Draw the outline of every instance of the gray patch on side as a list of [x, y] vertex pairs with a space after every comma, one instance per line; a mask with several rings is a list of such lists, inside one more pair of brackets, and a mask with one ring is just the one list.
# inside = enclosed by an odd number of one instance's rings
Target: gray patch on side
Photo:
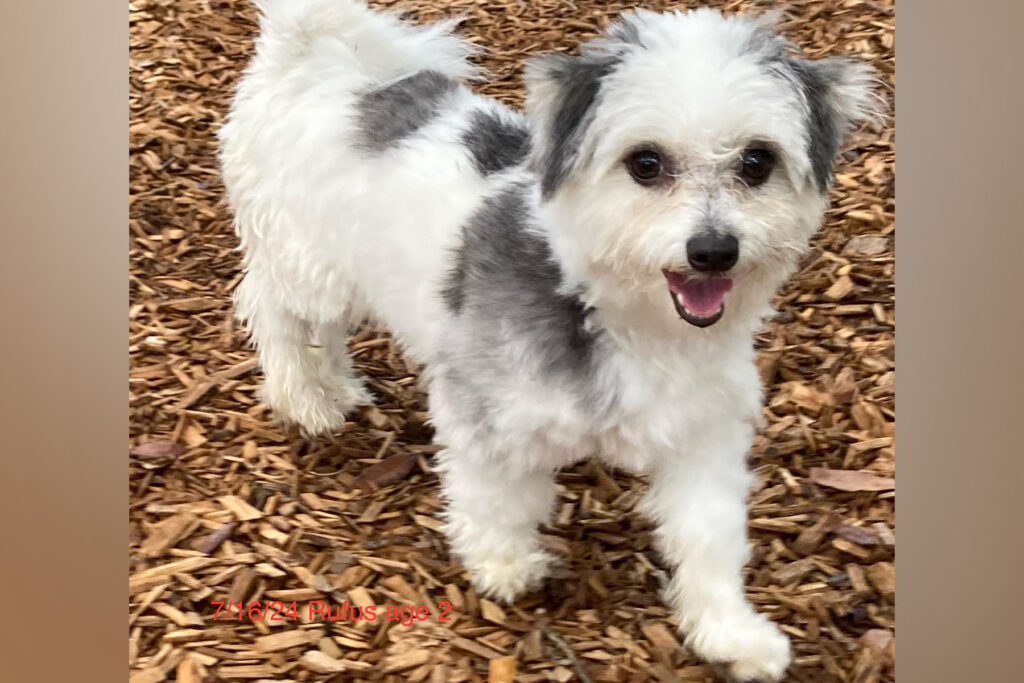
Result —
[[477, 171], [484, 177], [522, 163], [529, 150], [529, 134], [524, 125], [504, 119], [495, 112], [477, 110], [472, 113], [469, 126], [462, 136], [462, 141], [472, 155]]
[[414, 133], [437, 116], [444, 98], [455, 89], [456, 83], [437, 71], [424, 70], [416, 73], [391, 84], [365, 92], [358, 103], [358, 125], [361, 137], [360, 146], [367, 151], [382, 152]]
[[612, 72], [619, 60], [617, 56], [581, 59], [565, 57], [551, 59], [548, 76], [558, 84], [560, 91], [555, 105], [544, 151], [541, 185], [543, 198], [550, 197], [566, 178], [579, 153], [579, 147], [588, 125], [593, 118], [593, 109], [598, 98], [602, 79]]
[[832, 182], [833, 161], [838, 151], [842, 135], [842, 122], [838, 120], [838, 115], [828, 102], [828, 92], [829, 84], [825, 73], [812, 62], [797, 59], [781, 58], [772, 62], [772, 68], [794, 84], [806, 104], [807, 114], [806, 128], [807, 152], [811, 165], [813, 177], [820, 192], [827, 192]]
[[442, 287], [441, 293], [447, 309], [456, 315], [462, 313], [464, 307], [467, 272], [469, 267], [468, 254], [465, 243], [465, 229], [463, 235], [464, 240], [455, 253], [452, 267]]
[[463, 240], [443, 292], [446, 303], [452, 312], [469, 318], [477, 333], [473, 356], [486, 357], [511, 334], [527, 340], [532, 352], [540, 356], [543, 371], [582, 382], [589, 376], [597, 333], [587, 328], [588, 309], [579, 297], [562, 292], [562, 274], [546, 241], [528, 230], [530, 217], [522, 186], [513, 186], [486, 201], [464, 228]]

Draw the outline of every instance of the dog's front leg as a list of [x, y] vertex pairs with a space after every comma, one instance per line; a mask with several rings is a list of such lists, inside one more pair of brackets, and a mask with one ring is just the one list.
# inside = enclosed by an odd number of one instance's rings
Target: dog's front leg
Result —
[[474, 585], [482, 593], [509, 603], [528, 590], [538, 586], [546, 575], [552, 558], [541, 548], [538, 525], [548, 521], [556, 494], [552, 471], [519, 468], [514, 457], [504, 461], [494, 461], [472, 451], [458, 452], [449, 449], [439, 454], [443, 490], [448, 503], [444, 530], [454, 552], [471, 572]]
[[742, 571], [748, 558], [746, 497], [750, 481], [744, 460], [753, 434], [747, 424], [738, 421], [713, 427], [688, 453], [664, 459], [652, 472], [650, 489], [642, 508], [657, 523], [656, 538], [673, 571], [667, 597], [675, 612], [688, 647], [708, 662], [722, 666], [731, 679], [739, 681], [778, 681], [790, 661], [788, 640], [769, 620], [755, 612], [745, 598]]

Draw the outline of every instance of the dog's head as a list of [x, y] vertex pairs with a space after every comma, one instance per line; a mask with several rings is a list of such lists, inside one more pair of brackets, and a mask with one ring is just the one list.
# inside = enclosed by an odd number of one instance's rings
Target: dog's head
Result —
[[658, 305], [701, 328], [718, 322], [730, 297], [763, 296], [791, 271], [818, 225], [827, 203], [832, 163], [844, 135], [877, 110], [871, 67], [842, 57], [810, 61], [792, 55], [787, 42], [773, 32], [774, 15], [752, 19], [703, 10], [660, 14], [642, 10], [625, 16], [602, 37], [583, 46], [580, 57], [550, 56], [534, 60], [527, 66], [527, 112], [534, 130], [531, 163], [540, 176], [544, 210], [552, 213], [560, 232], [552, 237], [588, 279], [625, 292], [657, 292]]

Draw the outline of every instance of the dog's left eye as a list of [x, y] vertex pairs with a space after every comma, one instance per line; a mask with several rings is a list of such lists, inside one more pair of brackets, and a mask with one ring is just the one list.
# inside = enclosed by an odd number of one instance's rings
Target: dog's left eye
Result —
[[631, 153], [626, 159], [626, 165], [629, 172], [635, 181], [643, 185], [652, 185], [665, 173], [661, 157], [655, 150], [645, 149]]
[[764, 148], [751, 148], [743, 151], [740, 174], [744, 181], [750, 186], [755, 187], [764, 183], [768, 178], [774, 168], [776, 160], [773, 152]]

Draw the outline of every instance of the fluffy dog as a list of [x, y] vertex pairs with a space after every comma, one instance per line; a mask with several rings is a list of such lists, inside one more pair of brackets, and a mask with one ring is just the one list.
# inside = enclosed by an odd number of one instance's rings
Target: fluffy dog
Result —
[[352, 0], [264, 1], [261, 34], [221, 135], [223, 173], [245, 255], [245, 276], [237, 291], [237, 313], [247, 322], [266, 377], [263, 396], [278, 416], [313, 432], [331, 432], [355, 406], [372, 400], [353, 370], [346, 348], [347, 330], [368, 315], [387, 324], [408, 354], [425, 365], [447, 509], [445, 533], [481, 592], [510, 601], [541, 582], [552, 560], [540, 545], [537, 526], [548, 519], [555, 499], [554, 472], [589, 456], [652, 477], [642, 510], [657, 523], [656, 540], [674, 572], [666, 594], [690, 648], [737, 680], [780, 679], [790, 659], [788, 640], [745, 601], [742, 572], [747, 556], [745, 497], [751, 480], [744, 463], [762, 400], [752, 342], [775, 290], [794, 269], [827, 204], [832, 162], [844, 135], [876, 110], [870, 67], [845, 59], [803, 60], [773, 31], [771, 19], [728, 16], [709, 10], [628, 13], [575, 56], [540, 57], [527, 64], [525, 115], [474, 94], [464, 84], [475, 76], [469, 44], [450, 34], [453, 24], [410, 26]]

